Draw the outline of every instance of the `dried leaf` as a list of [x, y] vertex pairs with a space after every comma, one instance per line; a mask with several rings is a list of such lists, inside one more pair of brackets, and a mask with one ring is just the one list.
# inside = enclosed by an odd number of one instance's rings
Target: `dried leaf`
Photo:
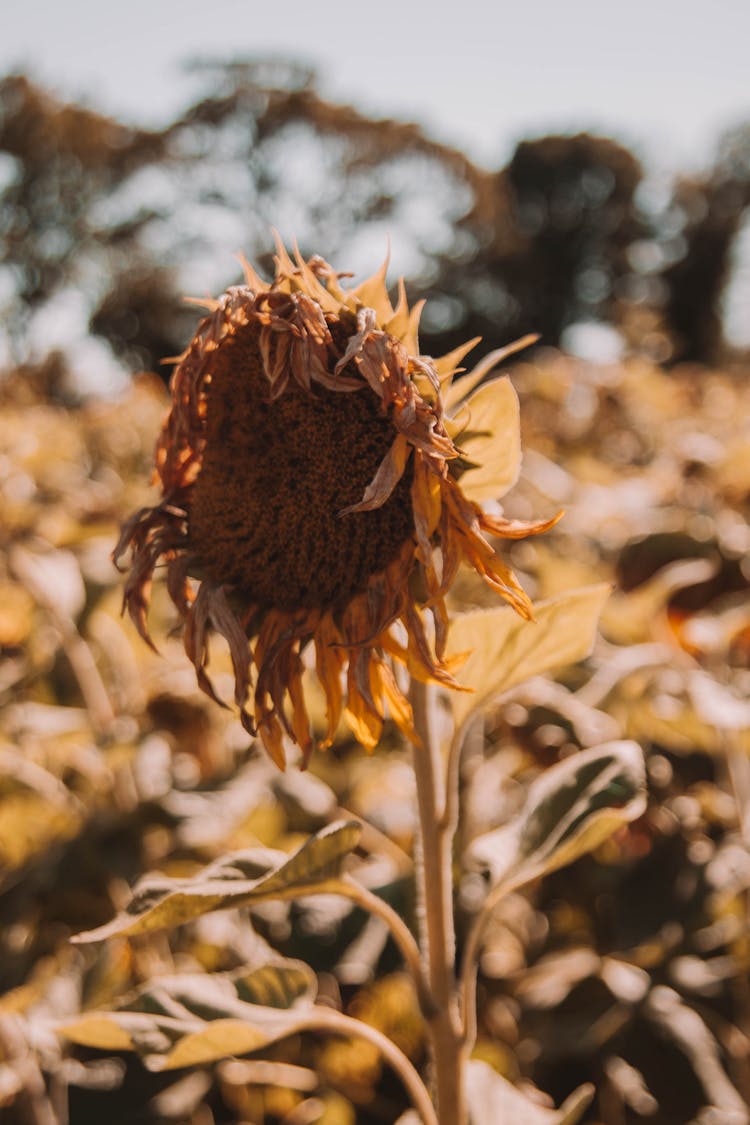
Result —
[[186, 1035], [178, 1041], [173, 1050], [162, 1060], [149, 1059], [149, 1068], [155, 1070], [200, 1066], [230, 1056], [239, 1055], [254, 1051], [290, 1034], [296, 1029], [297, 1018], [291, 1013], [280, 1015], [274, 1011], [269, 1023], [257, 1016], [258, 1022], [251, 1023], [235, 1019], [225, 1019], [213, 1021], [200, 1030]]
[[288, 1008], [303, 997], [312, 998], [316, 985], [315, 975], [306, 963], [298, 961], [286, 961], [282, 964], [267, 964], [254, 969], [250, 973], [235, 980], [238, 996], [247, 1003], [277, 1008]]
[[593, 1097], [594, 1087], [589, 1084], [579, 1087], [558, 1110], [549, 1109], [534, 1102], [526, 1097], [487, 1063], [478, 1059], [472, 1059], [467, 1063], [466, 1076], [466, 1085], [471, 1125], [496, 1125], [500, 1122], [504, 1125], [575, 1125], [580, 1119]]
[[[80, 1044], [110, 1050], [134, 1050], [145, 1057], [150, 1069], [159, 1070], [202, 1065], [230, 1055], [248, 1053], [293, 1033], [300, 1027], [302, 1016], [310, 1012], [316, 983], [314, 972], [301, 962], [281, 961], [259, 967], [246, 976], [232, 979], [214, 974], [187, 974], [155, 979], [141, 991], [135, 1002], [136, 1010], [87, 1013], [57, 1029], [69, 1039]], [[254, 996], [268, 996], [273, 1004], [259, 1004], [247, 999]]]
[[[694, 680], [692, 671], [685, 675], [679, 694], [671, 694], [660, 690], [658, 684], [648, 683], [640, 685], [636, 673], [625, 685], [630, 692], [634, 685], [640, 688], [638, 697], [614, 698], [608, 705], [609, 711], [623, 722], [626, 735], [640, 741], [650, 741], [666, 749], [688, 754], [697, 753], [720, 755], [725, 754], [727, 733], [731, 736], [733, 744], [750, 754], [750, 727], [738, 725], [744, 705], [725, 690], [711, 691], [710, 698], [699, 678], [705, 674], [696, 671]], [[723, 700], [730, 706], [718, 711]]]
[[718, 682], [706, 672], [699, 669], [693, 669], [686, 675], [686, 686], [696, 712], [700, 719], [722, 730], [745, 732], [750, 728], [750, 702], [745, 699], [740, 699], [728, 688]]
[[115, 934], [139, 934], [178, 925], [212, 911], [247, 905], [278, 897], [302, 895], [312, 890], [325, 891], [327, 881], [337, 874], [342, 860], [357, 844], [362, 828], [357, 821], [338, 821], [311, 837], [289, 858], [283, 853], [260, 849], [229, 854], [190, 878], [178, 879], [161, 876], [148, 876], [138, 884], [128, 907], [109, 923], [94, 930], [77, 935], [73, 940], [79, 942], [98, 941]]
[[727, 1125], [748, 1125], [750, 1114], [743, 1099], [728, 1077], [721, 1063], [719, 1044], [700, 1015], [685, 1003], [675, 991], [665, 986], [658, 986], [650, 993], [646, 1007], [647, 1015], [685, 1054], [710, 1103], [721, 1114], [716, 1119]]
[[73, 1021], [59, 1026], [58, 1031], [71, 1041], [86, 1046], [107, 1050], [134, 1050], [144, 1057], [150, 1070], [165, 1070], [202, 1065], [227, 1057], [254, 1051], [296, 1032], [302, 1023], [299, 1013], [246, 1005], [253, 1012], [244, 1019], [230, 1018], [207, 1021], [177, 1019], [144, 1013], [122, 1012], [98, 1012], [85, 1014]]
[[571, 756], [544, 772], [529, 788], [526, 802], [520, 814], [501, 828], [476, 838], [470, 849], [472, 859], [489, 870], [493, 885], [510, 891], [544, 874], [567, 864], [596, 847], [614, 831], [643, 813], [646, 802], [645, 769], [641, 747], [630, 741], [617, 741]]
[[602, 623], [605, 635], [620, 644], [635, 644], [644, 642], [653, 636], [654, 623], [663, 613], [671, 597], [679, 591], [709, 581], [717, 572], [716, 562], [702, 557], [671, 563], [661, 568], [647, 581], [633, 591], [614, 595], [608, 605]]
[[606, 583], [576, 590], [539, 603], [534, 607], [535, 621], [526, 622], [506, 607], [478, 610], [455, 616], [450, 632], [450, 653], [470, 652], [461, 670], [461, 681], [475, 690], [473, 694], [452, 693], [451, 702], [456, 727], [459, 731], [469, 718], [491, 703], [497, 696], [524, 680], [558, 666], [580, 660], [591, 651], [598, 619], [610, 588]]
[[277, 957], [270, 961], [244, 972], [224, 974], [186, 973], [155, 978], [139, 991], [136, 1001], [129, 1006], [134, 1010], [169, 1016], [193, 1015], [205, 1019], [214, 1019], [241, 1015], [245, 1005], [286, 1010], [301, 1002], [312, 1002], [316, 989], [316, 979], [312, 970], [304, 962]]
[[58, 1032], [74, 1043], [107, 1051], [119, 1051], [138, 1050], [140, 1046], [157, 1050], [161, 1046], [167, 1050], [173, 1038], [165, 1034], [164, 1028], [168, 1027], [178, 1035], [179, 1022], [175, 1020], [166, 1020], [146, 1013], [134, 1012], [96, 1012], [82, 1014], [76, 1018], [58, 1026]]
[[12, 571], [21, 579], [30, 594], [36, 597], [46, 605], [53, 604], [59, 613], [72, 620], [77, 618], [86, 603], [86, 590], [78, 561], [72, 551], [61, 549], [52, 549], [32, 551], [17, 544], [10, 549], [9, 558]]

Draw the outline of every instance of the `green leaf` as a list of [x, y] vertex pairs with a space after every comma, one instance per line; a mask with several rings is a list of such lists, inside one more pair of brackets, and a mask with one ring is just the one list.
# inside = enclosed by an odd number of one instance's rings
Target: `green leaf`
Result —
[[610, 591], [609, 584], [597, 584], [540, 602], [534, 607], [535, 621], [524, 621], [507, 606], [472, 611], [454, 616], [450, 632], [450, 654], [470, 653], [460, 672], [461, 682], [474, 689], [473, 693], [451, 692], [451, 702], [457, 732], [461, 729], [469, 718], [490, 704], [497, 696], [523, 681], [557, 666], [581, 660], [590, 652], [596, 633], [598, 618]]
[[596, 847], [614, 831], [643, 813], [646, 802], [645, 770], [641, 748], [630, 741], [617, 741], [573, 755], [547, 770], [531, 784], [523, 811], [506, 825], [477, 838], [471, 845], [470, 856], [477, 864], [488, 868], [494, 886], [507, 892], [568, 863]]
[[79, 942], [97, 941], [115, 935], [135, 935], [178, 925], [212, 911], [248, 905], [280, 897], [294, 897], [314, 892], [325, 892], [327, 882], [338, 876], [344, 857], [357, 845], [362, 828], [357, 821], [338, 821], [312, 836], [290, 858], [284, 853], [267, 849], [254, 849], [227, 855], [190, 878], [170, 878], [162, 875], [148, 876], [137, 885], [129, 906], [110, 922], [94, 930], [77, 935], [71, 940]]
[[589, 1083], [578, 1088], [557, 1111], [537, 1104], [526, 1097], [487, 1063], [478, 1059], [472, 1059], [467, 1062], [466, 1075], [466, 1085], [471, 1125], [540, 1125], [576, 1125], [593, 1098], [594, 1086]]
[[463, 427], [455, 438], [466, 459], [477, 467], [469, 469], [460, 476], [460, 488], [468, 498], [478, 503], [501, 497], [515, 484], [519, 474], [521, 461], [520, 414], [517, 393], [506, 376], [484, 384], [465, 401], [454, 420]]

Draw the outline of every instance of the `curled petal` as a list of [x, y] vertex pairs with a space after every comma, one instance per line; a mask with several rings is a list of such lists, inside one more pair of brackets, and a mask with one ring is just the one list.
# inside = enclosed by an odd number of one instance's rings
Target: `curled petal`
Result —
[[342, 672], [347, 659], [341, 644], [342, 638], [329, 613], [322, 618], [315, 635], [316, 667], [318, 678], [324, 692], [326, 701], [327, 727], [326, 737], [321, 744], [323, 749], [331, 745], [340, 721], [343, 708]]
[[540, 534], [552, 528], [564, 515], [564, 511], [561, 510], [554, 516], [546, 520], [536, 521], [526, 521], [493, 516], [481, 512], [479, 516], [480, 526], [491, 534], [504, 538], [513, 539], [519, 539]]
[[201, 690], [222, 707], [227, 706], [217, 694], [206, 671], [209, 659], [208, 639], [210, 619], [210, 602], [212, 589], [209, 584], [203, 583], [186, 619], [184, 634], [184, 645], [187, 656], [195, 667], [198, 683]]
[[360, 356], [365, 341], [376, 328], [376, 315], [374, 310], [370, 308], [362, 308], [357, 315], [357, 333], [350, 337], [344, 353], [335, 365], [334, 372], [337, 376], [353, 359]]
[[411, 448], [404, 434], [398, 434], [372, 480], [365, 490], [362, 499], [357, 503], [342, 510], [339, 515], [343, 516], [355, 512], [369, 511], [381, 507], [388, 499], [403, 475]]
[[373, 750], [380, 740], [383, 724], [383, 717], [373, 696], [370, 681], [370, 653], [366, 650], [360, 650], [350, 661], [348, 673], [346, 714], [348, 722], [357, 740], [368, 750]]
[[[314, 746], [304, 692], [303, 655], [312, 643], [317, 674], [325, 696], [326, 722], [321, 746], [331, 745], [343, 712], [356, 737], [368, 748], [378, 743], [386, 715], [415, 743], [412, 712], [391, 666], [397, 660], [416, 678], [464, 691], [452, 676], [462, 658], [445, 656], [449, 619], [445, 598], [463, 562], [526, 618], [531, 615], [530, 602], [489, 538], [515, 539], [547, 530], [557, 519], [529, 523], [487, 515], [478, 504], [495, 488], [502, 466], [479, 478], [468, 447], [490, 454], [500, 446], [511, 461], [507, 437], [515, 423], [510, 394], [478, 388], [467, 411], [477, 433], [465, 432], [466, 457], [455, 447], [460, 423], [444, 413], [445, 391], [451, 405], [482, 382], [493, 365], [529, 339], [490, 355], [453, 388], [447, 384], [472, 343], [437, 361], [418, 353], [419, 304], [410, 309], [402, 282], [394, 311], [385, 283], [385, 268], [349, 293], [337, 273], [320, 258], [291, 257], [277, 239], [276, 277], [267, 285], [244, 260], [245, 284], [230, 287], [217, 301], [203, 301], [207, 311], [171, 376], [172, 407], [157, 444], [154, 480], [163, 490], [159, 505], [139, 510], [125, 525], [113, 556], [118, 564], [130, 549], [133, 558], [124, 591], [124, 606], [148, 643], [147, 616], [155, 567], [166, 564], [167, 590], [184, 624], [184, 644], [203, 692], [219, 700], [208, 672], [210, 637], [219, 632], [228, 643], [234, 677], [234, 696], [244, 728], [259, 736], [275, 763], [284, 768], [286, 740], [299, 744], [305, 764]], [[353, 447], [357, 453], [347, 474], [347, 454]]]
[[391, 718], [405, 737], [416, 747], [421, 749], [422, 743], [414, 728], [412, 708], [408, 700], [401, 691], [391, 668], [381, 659], [376, 666], [383, 696], [387, 702]]
[[267, 712], [256, 707], [256, 721], [258, 733], [266, 750], [279, 769], [286, 770], [286, 757], [284, 745], [284, 736], [282, 728], [276, 715], [273, 711]]
[[309, 719], [305, 702], [302, 684], [302, 678], [303, 666], [297, 651], [290, 652], [287, 684], [292, 710], [292, 727], [294, 738], [301, 750], [302, 754], [303, 766], [307, 766], [313, 747], [313, 743]]

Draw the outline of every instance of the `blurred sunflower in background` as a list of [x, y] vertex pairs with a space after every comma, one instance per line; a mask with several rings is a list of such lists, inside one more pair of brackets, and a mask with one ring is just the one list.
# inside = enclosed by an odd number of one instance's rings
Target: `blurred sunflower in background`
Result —
[[[454, 385], [452, 379], [476, 339], [437, 361], [418, 354], [417, 330], [421, 305], [409, 310], [402, 282], [394, 309], [385, 286], [386, 266], [355, 289], [344, 290], [340, 276], [321, 257], [292, 259], [279, 243], [274, 280], [268, 285], [244, 262], [245, 282], [212, 302], [186, 352], [178, 358], [171, 384], [172, 405], [157, 445], [155, 476], [163, 491], [160, 503], [135, 513], [125, 524], [114, 554], [116, 563], [133, 550], [123, 601], [142, 636], [151, 644], [146, 621], [154, 567], [165, 562], [167, 589], [184, 622], [184, 643], [203, 690], [217, 698], [207, 671], [211, 631], [228, 640], [242, 722], [264, 745], [277, 765], [285, 766], [285, 736], [298, 745], [306, 763], [314, 745], [303, 688], [303, 651], [312, 643], [317, 675], [325, 695], [327, 729], [319, 745], [330, 746], [343, 713], [354, 736], [369, 749], [377, 744], [387, 714], [414, 741], [411, 707], [393, 672], [394, 659], [416, 679], [458, 688], [445, 652], [449, 620], [444, 598], [464, 562], [524, 617], [532, 616], [529, 599], [485, 535], [513, 539], [546, 530], [555, 520], [527, 523], [487, 514], [479, 502], [505, 491], [517, 471], [518, 455], [493, 443], [493, 411], [460, 404], [502, 357], [531, 339], [492, 354]], [[517, 429], [517, 401], [506, 379], [483, 385], [477, 395], [498, 387], [504, 431]], [[486, 471], [474, 458], [489, 451], [505, 468]]]

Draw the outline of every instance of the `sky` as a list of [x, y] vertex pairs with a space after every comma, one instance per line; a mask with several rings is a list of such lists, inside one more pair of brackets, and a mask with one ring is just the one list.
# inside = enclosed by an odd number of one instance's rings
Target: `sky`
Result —
[[[311, 0], [74, 0], [5, 0], [0, 41], [0, 73], [25, 72], [58, 94], [127, 121], [156, 127], [165, 125], [206, 91], [206, 79], [186, 73], [184, 63], [192, 57], [219, 60], [281, 56], [316, 68], [318, 91], [333, 100], [352, 104], [368, 115], [417, 121], [434, 139], [457, 146], [487, 168], [503, 167], [519, 140], [554, 132], [592, 131], [616, 137], [641, 158], [657, 196], [678, 172], [698, 172], [711, 166], [717, 140], [724, 130], [750, 120], [750, 83], [747, 59], [750, 40], [750, 0], [451, 0], [383, 0], [315, 3]], [[750, 345], [750, 227], [748, 223], [726, 299], [728, 336], [739, 344]], [[79, 353], [76, 363], [101, 384], [105, 347], [84, 334], [75, 347], [94, 349], [87, 366]], [[66, 308], [60, 322], [86, 324], [86, 315], [74, 316]], [[119, 376], [109, 355], [113, 385]]]
[[120, 4], [89, 0], [24, 0], [6, 7], [0, 44], [0, 73], [23, 69], [61, 93], [111, 113], [145, 123], [161, 124], [190, 103], [192, 88], [179, 63], [194, 56], [233, 57], [282, 54], [316, 66], [321, 92], [369, 113], [419, 121], [437, 139], [457, 145], [489, 168], [502, 165], [519, 139], [548, 132], [588, 129], [615, 134], [655, 168], [697, 170], [709, 164], [719, 132], [750, 117], [750, 88], [747, 59], [750, 36], [750, 0], [517, 0], [455, 0], [450, 4], [386, 0], [314, 3], [298, 0], [125, 0]]

